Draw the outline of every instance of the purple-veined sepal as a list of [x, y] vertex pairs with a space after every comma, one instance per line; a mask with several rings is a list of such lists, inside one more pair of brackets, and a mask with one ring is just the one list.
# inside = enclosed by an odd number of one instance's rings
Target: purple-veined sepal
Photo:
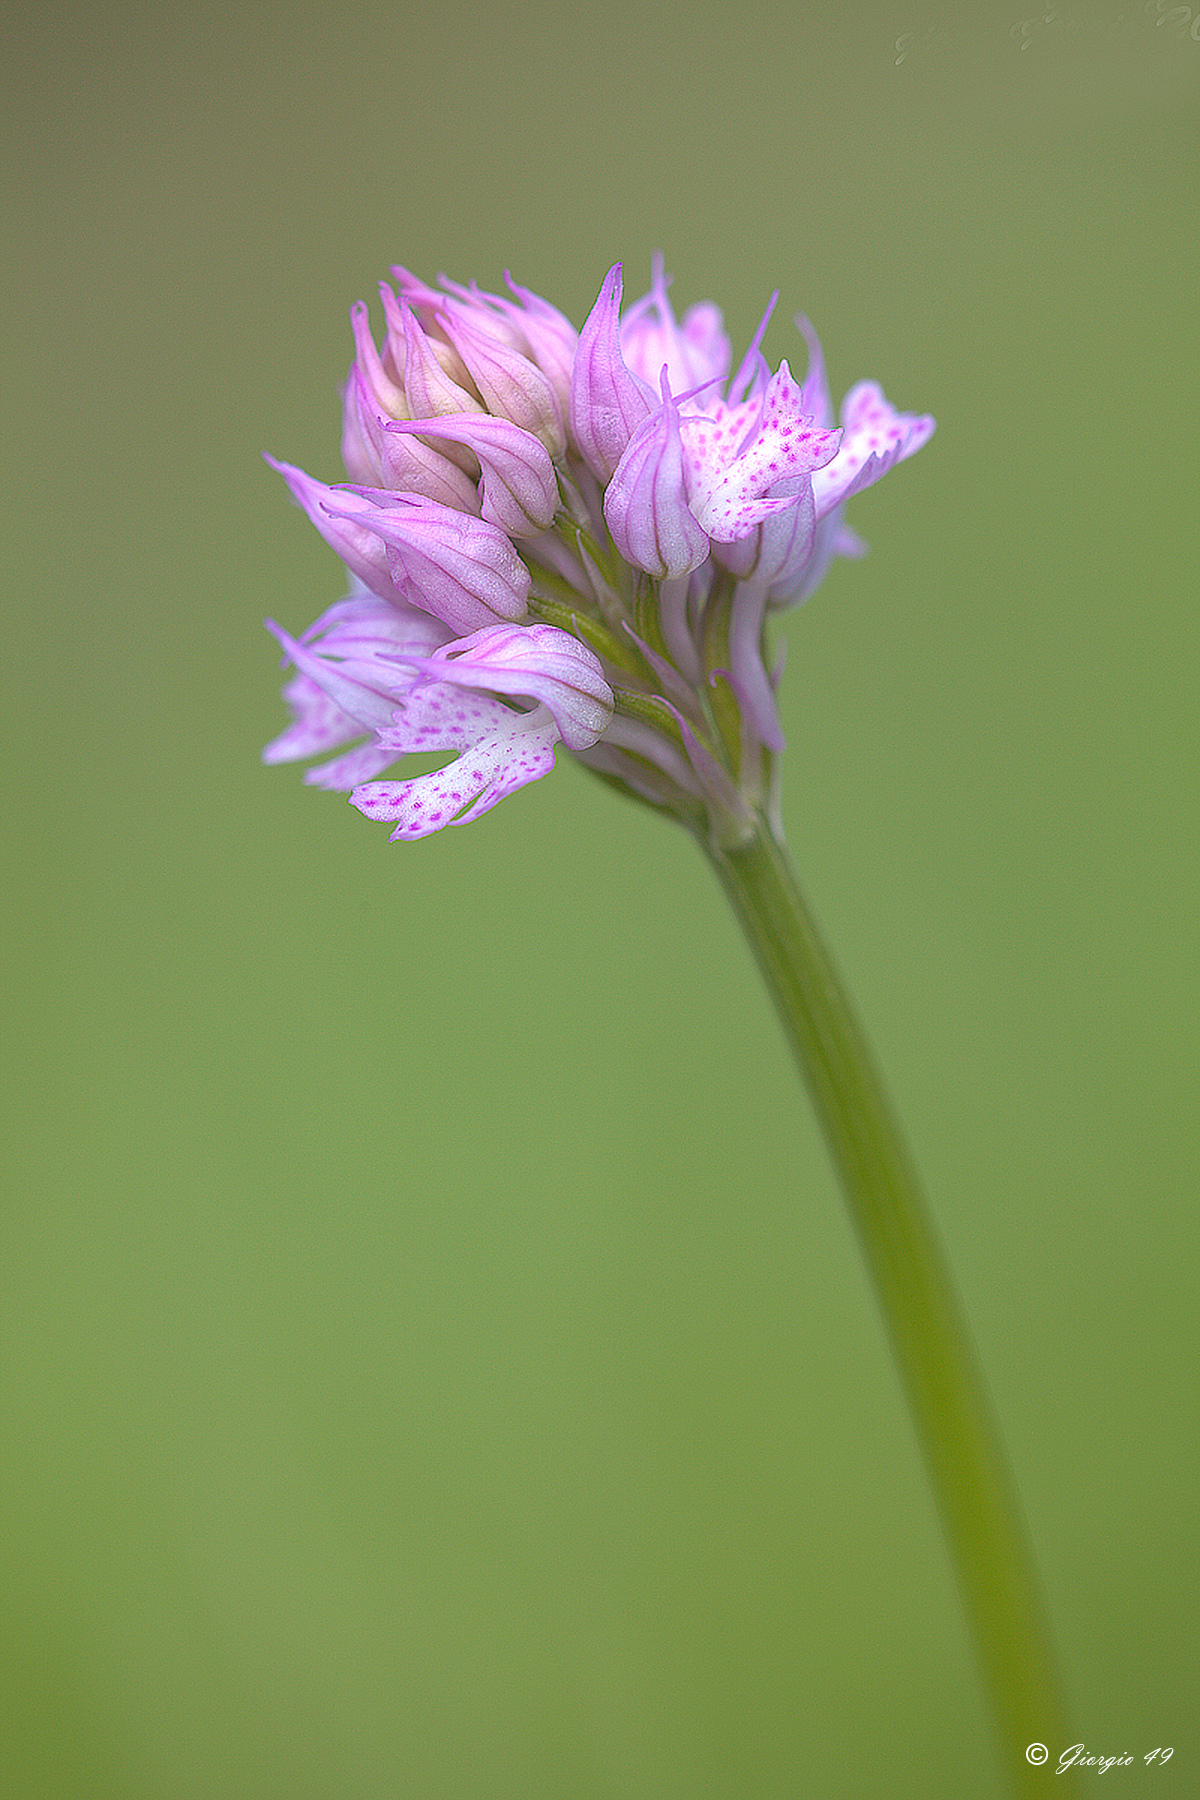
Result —
[[[389, 351], [395, 363], [402, 368], [406, 404], [402, 416], [425, 417], [485, 409], [455, 348], [427, 334], [406, 298], [398, 300], [386, 284], [381, 284], [380, 291], [387, 322]], [[475, 473], [468, 456], [461, 459], [468, 473]]]
[[513, 343], [514, 334], [502, 319], [480, 317], [478, 308], [448, 298], [436, 316], [437, 323], [462, 360], [474, 384], [492, 413], [513, 423], [540, 439], [553, 459], [562, 455], [565, 448], [565, 422], [554, 387], [548, 376]]
[[488, 296], [509, 321], [518, 327], [524, 340], [526, 352], [548, 377], [554, 389], [564, 421], [569, 419], [572, 377], [580, 334], [562, 312], [540, 296], [519, 284], [506, 271], [505, 280], [515, 298], [512, 302], [502, 296]]
[[479, 513], [481, 503], [474, 480], [451, 459], [420, 440], [393, 430], [394, 421], [381, 411], [357, 363], [350, 375], [344, 398], [343, 458], [352, 484], [414, 493], [460, 510]]
[[324, 484], [300, 469], [265, 454], [264, 460], [284, 478], [294, 498], [324, 539], [342, 559], [353, 576], [381, 598], [395, 600], [404, 599], [393, 578], [387, 547], [377, 532], [364, 523], [378, 508], [353, 490]]

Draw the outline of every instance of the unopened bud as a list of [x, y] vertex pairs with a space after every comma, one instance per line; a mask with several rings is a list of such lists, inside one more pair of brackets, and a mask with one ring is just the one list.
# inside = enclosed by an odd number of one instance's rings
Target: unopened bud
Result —
[[541, 440], [509, 420], [489, 414], [475, 413], [390, 424], [386, 434], [407, 444], [419, 443], [417, 435], [467, 446], [477, 457], [480, 469], [479, 501], [483, 518], [515, 537], [536, 537], [548, 529], [558, 508], [558, 486], [550, 454]]

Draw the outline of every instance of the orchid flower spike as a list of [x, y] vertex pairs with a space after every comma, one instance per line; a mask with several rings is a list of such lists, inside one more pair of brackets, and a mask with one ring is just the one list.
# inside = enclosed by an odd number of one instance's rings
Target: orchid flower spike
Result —
[[[727, 846], [742, 841], [775, 799], [783, 737], [776, 704], [779, 664], [766, 643], [773, 613], [808, 597], [836, 557], [863, 553], [845, 517], [848, 502], [929, 441], [933, 418], [897, 411], [874, 381], [851, 387], [836, 422], [818, 337], [801, 316], [809, 368], [799, 383], [784, 360], [772, 373], [762, 349], [774, 299], [736, 368], [720, 309], [706, 301], [676, 315], [662, 258], [655, 258], [650, 291], [622, 312], [622, 266], [614, 263], [580, 332], [549, 302], [506, 277], [507, 295], [440, 277], [436, 287], [398, 266], [382, 289], [385, 335], [377, 343], [365, 305], [352, 309], [354, 360], [344, 393], [343, 452], [348, 482], [328, 484], [272, 458], [299, 505], [346, 566], [352, 589], [299, 638], [271, 624], [293, 672], [284, 691], [294, 719], [263, 753], [270, 763], [338, 753], [307, 771], [309, 783], [345, 792], [364, 817], [390, 823], [392, 838], [416, 838], [477, 817], [553, 768], [558, 746], [620, 787]], [[433, 750], [450, 759], [433, 773], [380, 780], [405, 755]]]

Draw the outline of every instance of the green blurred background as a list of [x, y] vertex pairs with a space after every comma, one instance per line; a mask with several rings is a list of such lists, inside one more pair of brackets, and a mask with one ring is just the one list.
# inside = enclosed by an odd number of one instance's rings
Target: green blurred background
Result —
[[714, 296], [744, 340], [772, 286], [785, 292], [768, 350], [794, 356], [793, 309], [818, 321], [839, 390], [866, 374], [941, 423], [933, 446], [852, 510], [873, 549], [788, 622], [789, 831], [891, 1077], [972, 1315], [1024, 1493], [1086, 1743], [1106, 1755], [1178, 1745], [1172, 1767], [1112, 1770], [1122, 1794], [1195, 1791], [1190, 1370], [1197, 1226], [1189, 1140], [1194, 1087], [1187, 667], [1193, 637], [1200, 43], [1135, 0], [1053, 11], [768, 6], [300, 5], [235, 7], [48, 6], [10, 20], [6, 120], [15, 247], [3, 344], [16, 404], [4, 443], [18, 536], [7, 637], [14, 1022], [6, 1084], [16, 1154], [6, 1255], [6, 1685], [16, 1700], [0, 1790], [18, 1800], [975, 1800], [1002, 1791], [944, 1553], [848, 1225], [749, 958], [690, 842], [569, 765], [468, 830], [409, 847], [257, 756], [284, 716], [265, 612], [300, 628], [340, 592], [336, 565], [258, 457], [264, 447], [334, 479], [348, 309], [394, 261], [495, 285], [506, 266], [580, 319], [617, 255], [638, 292], [661, 245], [683, 302]]

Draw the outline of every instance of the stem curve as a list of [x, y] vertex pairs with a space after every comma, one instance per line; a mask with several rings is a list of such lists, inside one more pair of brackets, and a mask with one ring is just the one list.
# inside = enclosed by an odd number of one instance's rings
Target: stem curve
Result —
[[1027, 1745], [1048, 1744], [1053, 1755], [1069, 1744], [1059, 1681], [1028, 1538], [966, 1323], [936, 1231], [864, 1035], [799, 887], [785, 850], [762, 820], [751, 837], [739, 846], [704, 845], [751, 945], [816, 1109], [868, 1267], [931, 1481], [1015, 1794], [1045, 1793], [1045, 1770], [1026, 1761]]

